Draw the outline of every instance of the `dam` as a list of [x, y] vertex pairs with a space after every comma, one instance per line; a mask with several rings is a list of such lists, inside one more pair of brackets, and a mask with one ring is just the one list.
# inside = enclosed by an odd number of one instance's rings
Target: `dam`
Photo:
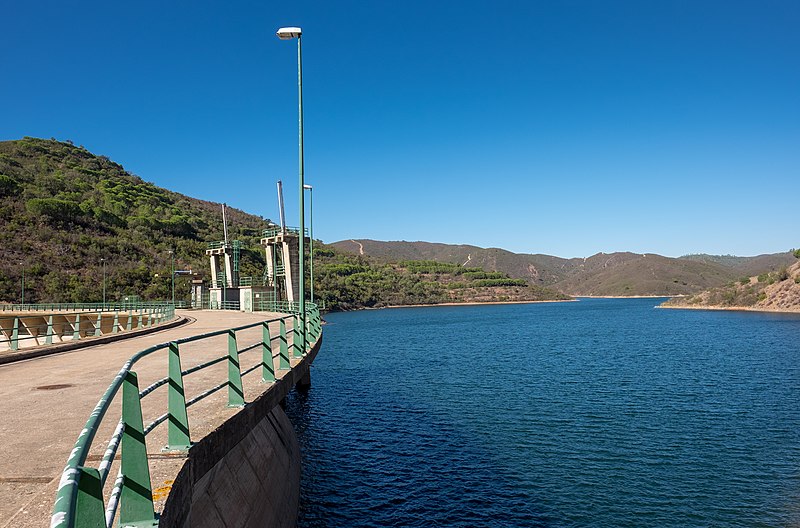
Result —
[[[309, 302], [306, 321], [307, 341], [304, 346], [295, 311], [248, 313], [235, 311], [176, 310], [176, 319], [184, 319], [184, 324], [122, 341], [91, 346], [96, 338], [85, 339], [86, 347], [0, 366], [1, 411], [5, 417], [0, 474], [0, 490], [6, 499], [0, 509], [0, 526], [216, 526], [220, 505], [236, 501], [235, 514], [226, 513], [226, 526], [294, 526], [299, 494], [300, 457], [295, 434], [280, 404], [292, 388], [303, 390], [310, 386], [310, 367], [322, 343], [322, 330], [318, 310]], [[242, 482], [252, 483], [242, 491]]]

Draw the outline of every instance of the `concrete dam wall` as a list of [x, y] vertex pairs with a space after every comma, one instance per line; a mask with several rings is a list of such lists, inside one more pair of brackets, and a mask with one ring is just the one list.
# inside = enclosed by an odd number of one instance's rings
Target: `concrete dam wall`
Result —
[[292, 425], [280, 404], [283, 399], [295, 385], [301, 390], [307, 390], [310, 385], [309, 368], [322, 342], [321, 337], [304, 360], [238, 413], [191, 447], [187, 460], [176, 477], [160, 518], [159, 528], [290, 528], [296, 525], [300, 491], [301, 462], [299, 445]]

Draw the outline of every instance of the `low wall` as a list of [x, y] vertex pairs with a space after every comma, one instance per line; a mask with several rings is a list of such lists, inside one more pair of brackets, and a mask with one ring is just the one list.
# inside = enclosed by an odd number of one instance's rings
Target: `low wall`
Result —
[[321, 337], [303, 361], [269, 387], [263, 394], [215, 430], [192, 446], [187, 460], [176, 478], [165, 504], [159, 523], [159, 528], [271, 528], [295, 527], [296, 523], [300, 490], [300, 450], [294, 430], [280, 403], [295, 385], [308, 388], [310, 381], [309, 369], [322, 343]]

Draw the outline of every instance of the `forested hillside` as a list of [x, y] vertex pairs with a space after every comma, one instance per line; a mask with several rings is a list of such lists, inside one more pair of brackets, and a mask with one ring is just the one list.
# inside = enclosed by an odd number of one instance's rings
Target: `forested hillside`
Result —
[[[122, 166], [103, 156], [97, 156], [82, 148], [60, 141], [26, 138], [21, 140], [0, 142], [0, 241], [4, 255], [0, 262], [0, 300], [20, 302], [22, 270], [26, 275], [25, 302], [86, 302], [102, 300], [102, 259], [106, 259], [107, 299], [112, 300], [127, 294], [138, 294], [147, 299], [168, 299], [171, 257], [168, 251], [175, 250], [175, 269], [190, 269], [207, 276], [206, 242], [223, 239], [223, 230], [220, 204], [198, 200], [160, 188], [126, 172]], [[229, 207], [228, 218], [230, 237], [243, 240], [242, 275], [258, 275], [263, 271], [265, 257], [258, 244], [264, 219]], [[186, 298], [188, 294], [187, 278], [178, 278], [177, 298]]]
[[[103, 262], [105, 258], [108, 302], [133, 294], [147, 300], [167, 300], [170, 296], [171, 250], [174, 250], [175, 269], [191, 269], [205, 280], [211, 275], [205, 252], [208, 242], [223, 239], [221, 205], [196, 199], [163, 189], [125, 171], [121, 165], [67, 142], [28, 138], [0, 143], [0, 241], [3, 257], [0, 261], [0, 302], [20, 302], [23, 272], [25, 273], [25, 302], [99, 302], [102, 298]], [[426, 262], [381, 262], [340, 252], [315, 242], [315, 295], [333, 309], [349, 309], [419, 303], [556, 299], [565, 297], [497, 272]], [[241, 276], [262, 277], [266, 259], [259, 241], [267, 220], [229, 207], [227, 211], [230, 238], [242, 241]], [[176, 299], [189, 299], [189, 277], [177, 277]]]
[[677, 259], [654, 254], [640, 254], [628, 252], [600, 253], [584, 258], [563, 258], [549, 255], [513, 253], [502, 249], [425, 242], [385, 241], [357, 239], [334, 242], [335, 247], [351, 253], [392, 261], [407, 259], [424, 259], [506, 273], [513, 278], [525, 279], [531, 284], [548, 287], [570, 295], [583, 296], [679, 295], [698, 292], [711, 287], [723, 285], [742, 276], [775, 271], [794, 262], [791, 252], [745, 257], [702, 255], [688, 255]]

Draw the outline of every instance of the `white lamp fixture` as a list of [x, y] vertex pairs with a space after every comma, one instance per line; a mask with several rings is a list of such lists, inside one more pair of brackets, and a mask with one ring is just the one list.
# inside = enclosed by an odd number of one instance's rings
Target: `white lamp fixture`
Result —
[[300, 27], [284, 27], [277, 30], [277, 34], [278, 38], [284, 40], [289, 40], [295, 38], [300, 38], [302, 32]]

